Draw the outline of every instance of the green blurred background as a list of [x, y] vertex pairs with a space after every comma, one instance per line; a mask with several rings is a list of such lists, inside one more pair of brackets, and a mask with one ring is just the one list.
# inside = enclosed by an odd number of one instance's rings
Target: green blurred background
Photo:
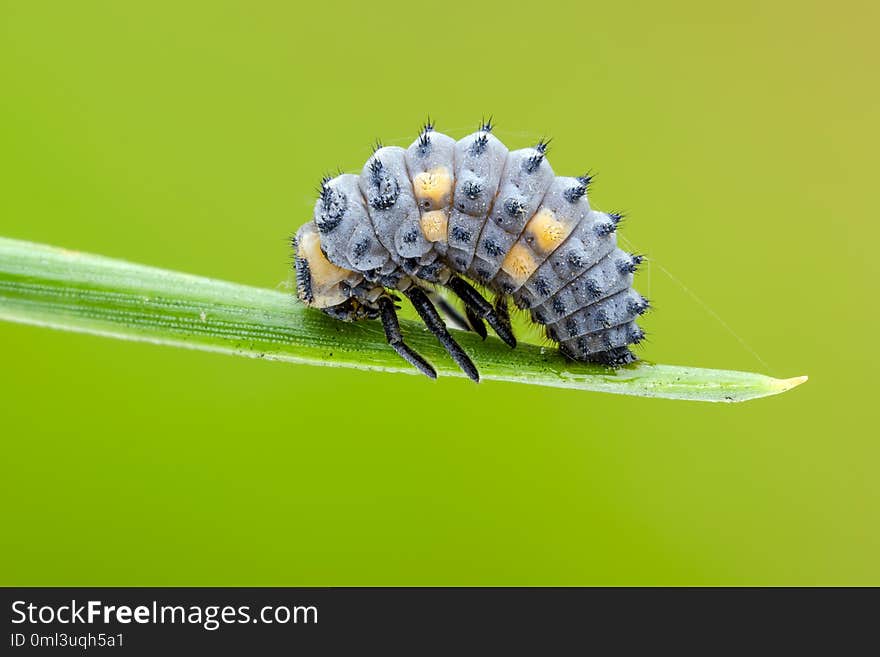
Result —
[[4, 2], [0, 3], [0, 234], [271, 288], [288, 280], [287, 236], [309, 218], [315, 185], [325, 169], [359, 170], [374, 138], [407, 146], [427, 113], [456, 138], [472, 131], [482, 114], [495, 114], [500, 138], [517, 148], [551, 134], [553, 168], [560, 173], [598, 172], [591, 196], [594, 207], [628, 211], [623, 237], [652, 258], [637, 284], [657, 305], [644, 324], [652, 337], [642, 354], [653, 361], [811, 377], [810, 383], [786, 395], [738, 405], [709, 405], [547, 389], [276, 364], [1, 323], [0, 583], [30, 585], [651, 584], [880, 584], [880, 495], [876, 398], [877, 223], [868, 192], [876, 186], [878, 141], [877, 2], [508, 3]]

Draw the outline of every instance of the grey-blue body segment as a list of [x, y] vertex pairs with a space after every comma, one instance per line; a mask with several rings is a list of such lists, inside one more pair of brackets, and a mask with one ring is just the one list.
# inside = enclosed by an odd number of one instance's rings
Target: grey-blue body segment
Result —
[[448, 234], [448, 257], [450, 266], [457, 272], [466, 272], [470, 265], [483, 227], [494, 202], [508, 152], [507, 148], [489, 130], [480, 130], [456, 142], [455, 151], [455, 170], [454, 192]]
[[[405, 161], [409, 177], [413, 185], [413, 191], [421, 218], [428, 217], [431, 213], [440, 212], [448, 219], [453, 192], [451, 184], [454, 179], [455, 140], [441, 133], [424, 130], [422, 135], [406, 150]], [[428, 261], [434, 261], [437, 257], [446, 255], [447, 249], [447, 241], [432, 241], [434, 254]]]
[[387, 249], [380, 243], [371, 227], [370, 218], [363, 198], [358, 187], [358, 177], [350, 174], [343, 174], [325, 183], [321, 196], [316, 203], [315, 218], [320, 234], [322, 247], [329, 260], [339, 266], [362, 272], [380, 269], [390, 261], [390, 255]]
[[544, 148], [529, 148], [508, 152], [495, 201], [488, 219], [484, 224], [469, 271], [472, 277], [484, 284], [492, 280], [499, 270], [506, 255], [522, 233], [526, 224], [535, 214], [554, 178], [554, 172], [544, 156]]
[[510, 152], [492, 133], [490, 124], [457, 141], [427, 126], [410, 148], [380, 147], [369, 159], [359, 175], [343, 174], [323, 181], [313, 219], [327, 263], [317, 263], [315, 253], [297, 253], [297, 272], [312, 285], [324, 284], [318, 299], [352, 299], [343, 312], [338, 302], [333, 316], [371, 317], [391, 317], [388, 302], [376, 302], [396, 290], [425, 305], [422, 297], [411, 292], [416, 287], [447, 286], [475, 304], [467, 308], [471, 326], [485, 318], [494, 328], [503, 324], [490, 305], [473, 302], [475, 290], [458, 278], [471, 279], [530, 313], [531, 319], [546, 326], [547, 335], [570, 357], [615, 366], [636, 360], [628, 346], [642, 341], [644, 334], [635, 322], [648, 308], [648, 302], [632, 288], [633, 275], [641, 259], [617, 248], [616, 231], [620, 216], [591, 209], [587, 196], [589, 177], [556, 177], [546, 157], [546, 143]]
[[617, 248], [614, 233], [603, 233], [603, 227], [608, 225], [609, 218], [604, 213], [593, 212], [582, 220], [573, 234], [543, 262], [522, 286], [513, 292], [513, 296], [518, 306], [524, 309], [534, 308], [570, 291], [564, 289], [580, 279], [585, 279], [589, 276], [588, 272], [597, 267], [602, 260]]
[[410, 259], [420, 259], [431, 251], [431, 245], [422, 235], [419, 226], [419, 214], [405, 162], [405, 150], [398, 147], [382, 147], [376, 151], [364, 166], [359, 181], [375, 234], [394, 260], [399, 264]]

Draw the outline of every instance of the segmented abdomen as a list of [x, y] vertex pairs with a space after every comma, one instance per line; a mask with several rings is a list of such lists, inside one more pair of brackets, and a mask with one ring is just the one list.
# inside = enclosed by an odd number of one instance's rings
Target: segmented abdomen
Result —
[[635, 360], [628, 347], [644, 337], [634, 320], [648, 309], [648, 302], [632, 289], [633, 275], [641, 259], [616, 248], [616, 230], [621, 216], [592, 210], [587, 195], [590, 177], [556, 177], [546, 158], [547, 144], [510, 152], [491, 132], [489, 123], [458, 142], [428, 126], [409, 148], [379, 147], [357, 175], [345, 174], [323, 181], [314, 217], [326, 258], [335, 265], [362, 274], [366, 284], [350, 288], [352, 296], [375, 284], [403, 290], [417, 281], [444, 284], [455, 272], [473, 279], [499, 294], [511, 296], [518, 307], [529, 310], [534, 321], [545, 324], [548, 337], [560, 344], [561, 350], [572, 358], [618, 365]]

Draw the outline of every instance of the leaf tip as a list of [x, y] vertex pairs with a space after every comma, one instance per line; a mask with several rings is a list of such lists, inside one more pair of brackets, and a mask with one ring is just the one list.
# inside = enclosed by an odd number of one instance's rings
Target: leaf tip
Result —
[[804, 383], [808, 380], [808, 376], [804, 375], [785, 379], [776, 379], [773, 384], [773, 394], [777, 394], [786, 392]]

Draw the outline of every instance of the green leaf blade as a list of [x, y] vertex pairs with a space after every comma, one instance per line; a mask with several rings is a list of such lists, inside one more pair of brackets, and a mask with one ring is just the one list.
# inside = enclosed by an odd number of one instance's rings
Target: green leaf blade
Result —
[[[0, 319], [10, 321], [117, 338], [296, 363], [418, 374], [387, 345], [379, 322], [343, 323], [303, 306], [289, 293], [235, 284], [22, 241], [0, 238]], [[704, 401], [742, 401], [781, 393], [806, 381], [806, 376], [780, 380], [753, 373], [641, 363], [615, 370], [567, 360], [552, 349], [524, 343], [513, 350], [492, 337], [484, 342], [471, 333], [457, 332], [456, 337], [477, 363], [483, 379], [651, 397]], [[401, 323], [409, 344], [432, 362], [441, 376], [465, 376], [421, 324], [405, 321]]]

